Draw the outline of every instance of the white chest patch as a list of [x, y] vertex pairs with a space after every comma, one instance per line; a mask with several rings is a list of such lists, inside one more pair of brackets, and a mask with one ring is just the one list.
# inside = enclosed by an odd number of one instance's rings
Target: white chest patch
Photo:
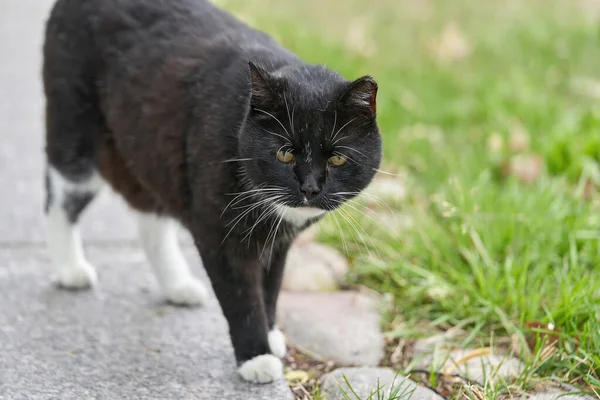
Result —
[[283, 206], [278, 209], [278, 214], [283, 217], [283, 219], [295, 225], [299, 226], [304, 224], [311, 219], [323, 215], [326, 211], [318, 208], [310, 207], [300, 207], [296, 208], [285, 206]]

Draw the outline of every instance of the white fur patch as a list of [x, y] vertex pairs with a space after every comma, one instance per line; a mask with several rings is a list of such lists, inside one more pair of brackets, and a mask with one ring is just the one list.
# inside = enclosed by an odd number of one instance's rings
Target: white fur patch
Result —
[[47, 244], [51, 260], [58, 274], [58, 281], [61, 286], [71, 289], [82, 289], [95, 285], [97, 281], [97, 275], [93, 266], [86, 261], [81, 237], [76, 225], [70, 222], [67, 213], [63, 207], [66, 193], [97, 193], [105, 183], [98, 174], [94, 174], [91, 178], [84, 182], [75, 183], [67, 180], [57, 171], [53, 167], [48, 167], [50, 191], [52, 199], [48, 211], [46, 219], [47, 237]]
[[286, 347], [285, 338], [282, 332], [277, 328], [275, 328], [268, 333], [268, 340], [270, 349], [273, 354], [282, 359], [285, 355], [287, 350]]
[[146, 253], [148, 261], [152, 267], [156, 277], [168, 300], [174, 304], [191, 306], [204, 304], [208, 296], [208, 292], [203, 283], [193, 276], [179, 246], [177, 235], [177, 226], [173, 220], [153, 214], [142, 213], [136, 212], [141, 241], [143, 247]]
[[311, 219], [323, 215], [326, 211], [318, 208], [310, 207], [295, 207], [282, 206], [278, 208], [278, 214], [284, 218], [287, 221], [295, 225], [299, 226], [303, 225]]
[[256, 357], [243, 363], [239, 368], [238, 371], [244, 380], [256, 383], [268, 383], [280, 378], [283, 374], [283, 365], [281, 360], [275, 356], [270, 354], [264, 354]]

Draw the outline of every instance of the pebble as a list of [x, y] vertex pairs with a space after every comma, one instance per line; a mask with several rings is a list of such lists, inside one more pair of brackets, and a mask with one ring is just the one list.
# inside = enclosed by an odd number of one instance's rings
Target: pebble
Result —
[[286, 263], [282, 285], [282, 289], [287, 291], [302, 292], [320, 292], [335, 291], [344, 280], [349, 268], [347, 259], [336, 250], [328, 246], [307, 240], [302, 240], [295, 243], [290, 249]]
[[[374, 399], [385, 398], [397, 398], [405, 400], [442, 400], [443, 398], [430, 389], [420, 386], [415, 382], [401, 375], [396, 374], [394, 371], [388, 368], [341, 368], [324, 375], [321, 379], [320, 384], [326, 400], [345, 400], [349, 397], [344, 396], [344, 392], [352, 398], [358, 398], [365, 399], [370, 398]], [[351, 389], [347, 386], [346, 379], [350, 385]], [[354, 396], [353, 391], [359, 396]], [[372, 397], [368, 396], [375, 393]], [[390, 394], [396, 394], [392, 397]]]
[[356, 292], [344, 291], [327, 293], [304, 293], [282, 292], [279, 302], [278, 316], [280, 325], [290, 343], [318, 357], [332, 361], [339, 365], [348, 366], [377, 366], [383, 357], [384, 341], [380, 326], [380, 314], [377, 302], [370, 296]]

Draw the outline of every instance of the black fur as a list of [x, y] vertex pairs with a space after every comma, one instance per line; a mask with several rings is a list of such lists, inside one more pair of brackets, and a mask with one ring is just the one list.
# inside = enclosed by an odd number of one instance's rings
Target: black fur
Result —
[[[287, 251], [295, 235], [306, 226], [296, 226], [272, 211], [284, 204], [290, 207], [308, 206], [330, 211], [362, 190], [371, 180], [381, 160], [381, 142], [375, 118], [377, 83], [367, 76], [351, 82], [325, 67], [304, 63], [265, 34], [252, 29], [204, 0], [58, 0], [47, 24], [43, 71], [47, 106], [47, 163], [73, 182], [98, 171], [135, 209], [172, 216], [190, 230], [229, 325], [237, 360], [241, 362], [269, 352], [267, 333], [274, 325], [276, 305]], [[69, 205], [74, 221], [93, 195], [85, 194]], [[291, 151], [296, 161], [282, 164], [277, 158], [278, 150]], [[347, 157], [346, 165], [334, 166], [328, 159], [336, 154]], [[250, 192], [237, 198], [235, 193], [276, 188], [278, 192]], [[269, 200], [270, 193], [280, 197]]]
[[51, 204], [53, 203], [54, 199], [54, 194], [52, 190], [49, 173], [46, 169], [44, 176], [44, 183], [45, 195], [44, 210], [47, 214], [49, 212]]
[[66, 212], [69, 220], [72, 224], [77, 222], [79, 216], [85, 207], [93, 200], [94, 196], [94, 192], [65, 192], [65, 198], [62, 205]]

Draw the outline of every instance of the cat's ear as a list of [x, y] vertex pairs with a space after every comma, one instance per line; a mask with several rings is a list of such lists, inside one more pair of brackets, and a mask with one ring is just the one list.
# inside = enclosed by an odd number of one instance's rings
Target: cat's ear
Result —
[[368, 76], [364, 76], [354, 81], [347, 86], [341, 97], [341, 104], [347, 109], [367, 118], [374, 118], [376, 114], [376, 98], [378, 89], [378, 85], [372, 77]]
[[272, 87], [272, 79], [268, 72], [253, 62], [251, 60], [248, 64], [249, 68], [249, 74], [251, 95], [251, 99], [250, 103], [252, 108], [268, 108], [268, 106], [273, 104], [276, 98], [276, 95]]

